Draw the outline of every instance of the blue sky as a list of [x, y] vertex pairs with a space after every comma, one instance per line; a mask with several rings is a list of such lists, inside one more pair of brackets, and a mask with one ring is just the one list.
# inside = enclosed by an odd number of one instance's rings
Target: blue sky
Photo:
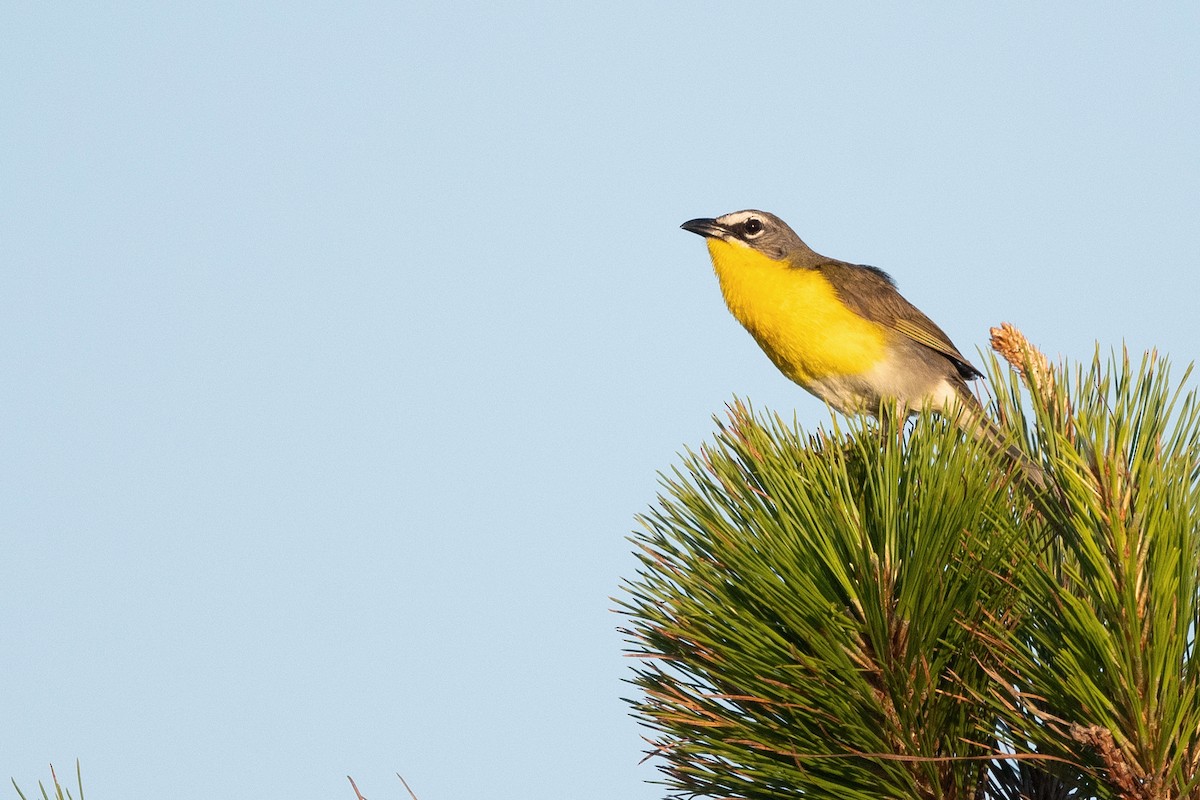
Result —
[[0, 497], [5, 575], [0, 593], [0, 775], [26, 787], [81, 758], [88, 797], [351, 797], [347, 773], [371, 799], [404, 796], [399, 771], [422, 798], [661, 798], [637, 728], [620, 698], [633, 692], [610, 597], [636, 567], [626, 537], [682, 448], [704, 442], [721, 407], [736, 394], [816, 427], [829, 412], [779, 375], [724, 309], [702, 243], [678, 223], [752, 206], [779, 213], [820, 253], [880, 267], [971, 356], [1001, 320], [1016, 323], [1053, 358], [1089, 359], [1095, 347], [1160, 348], [1181, 368], [1197, 357], [1200, 231], [1200, 8], [1195, 6], [776, 3], [408, 4], [4, 5], [0, 20]]

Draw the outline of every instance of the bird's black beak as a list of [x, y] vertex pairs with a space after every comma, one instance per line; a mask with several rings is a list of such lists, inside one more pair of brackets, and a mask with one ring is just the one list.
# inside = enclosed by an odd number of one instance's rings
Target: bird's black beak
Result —
[[732, 232], [712, 218], [696, 218], [683, 223], [680, 227], [685, 230], [705, 237], [716, 238], [727, 238]]

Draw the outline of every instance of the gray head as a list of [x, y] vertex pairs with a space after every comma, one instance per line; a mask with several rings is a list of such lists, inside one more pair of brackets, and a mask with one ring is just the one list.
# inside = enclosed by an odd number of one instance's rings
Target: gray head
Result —
[[707, 237], [743, 244], [775, 260], [780, 260], [797, 255], [812, 253], [810, 249], [789, 226], [776, 216], [767, 212], [752, 209], [733, 212], [714, 219], [710, 218], [693, 219], [680, 225], [683, 229]]

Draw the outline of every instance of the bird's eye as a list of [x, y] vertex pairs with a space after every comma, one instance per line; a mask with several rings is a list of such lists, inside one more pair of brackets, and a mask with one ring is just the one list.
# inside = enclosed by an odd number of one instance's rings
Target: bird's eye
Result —
[[755, 236], [763, 231], [764, 227], [762, 222], [756, 218], [749, 218], [744, 224], [744, 231], [749, 236]]

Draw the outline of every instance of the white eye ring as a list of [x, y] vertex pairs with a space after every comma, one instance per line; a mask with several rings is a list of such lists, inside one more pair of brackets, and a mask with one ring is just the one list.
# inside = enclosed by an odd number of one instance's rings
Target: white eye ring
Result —
[[754, 237], [762, 233], [764, 229], [763, 223], [758, 218], [750, 217], [744, 224], [744, 229], [748, 237]]

